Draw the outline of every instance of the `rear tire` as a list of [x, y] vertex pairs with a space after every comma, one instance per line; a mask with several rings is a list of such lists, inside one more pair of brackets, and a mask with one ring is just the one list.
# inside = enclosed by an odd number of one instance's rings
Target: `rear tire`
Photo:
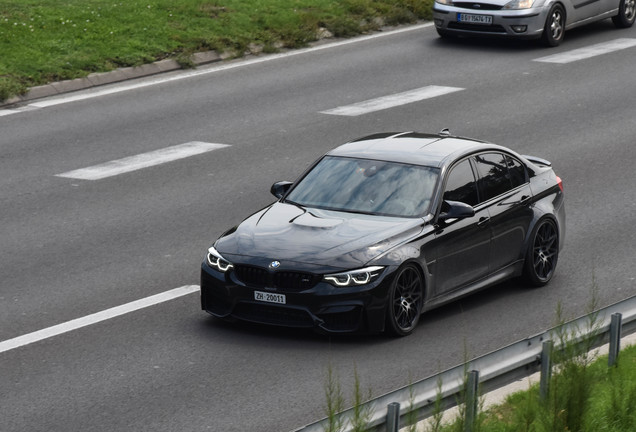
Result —
[[557, 3], [551, 8], [547, 18], [541, 40], [543, 44], [549, 47], [557, 47], [562, 41], [564, 36], [565, 26], [565, 13], [563, 7]]
[[552, 219], [547, 218], [538, 222], [533, 230], [530, 243], [526, 255], [524, 266], [524, 278], [531, 286], [538, 287], [546, 285], [552, 278], [557, 266], [559, 250], [559, 241], [558, 230], [556, 224]]
[[387, 327], [389, 331], [398, 336], [405, 336], [410, 334], [418, 324], [423, 304], [423, 282], [422, 277], [417, 267], [412, 264], [406, 264], [398, 270], [390, 288], [387, 307]]
[[636, 16], [636, 0], [621, 0], [619, 7], [619, 12], [616, 16], [612, 17], [612, 21], [617, 28], [627, 28], [631, 27], [634, 23]]

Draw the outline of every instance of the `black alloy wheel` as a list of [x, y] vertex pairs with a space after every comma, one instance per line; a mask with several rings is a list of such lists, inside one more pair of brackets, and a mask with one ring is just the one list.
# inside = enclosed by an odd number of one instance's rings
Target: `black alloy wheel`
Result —
[[619, 28], [626, 28], [631, 27], [634, 23], [636, 15], [636, 0], [621, 0], [618, 13], [616, 16], [612, 17], [612, 20], [615, 26]]
[[399, 336], [405, 336], [411, 333], [418, 323], [422, 308], [423, 300], [423, 283], [421, 274], [415, 266], [411, 264], [407, 264], [399, 269], [391, 286], [387, 314], [388, 327], [391, 332]]
[[555, 47], [559, 45], [563, 39], [565, 28], [565, 13], [563, 7], [557, 3], [551, 8], [547, 18], [541, 40], [546, 46]]
[[531, 243], [526, 257], [524, 273], [525, 279], [533, 286], [537, 287], [546, 285], [552, 279], [558, 261], [559, 245], [558, 231], [556, 225], [552, 219], [543, 219], [538, 223], [533, 232]]

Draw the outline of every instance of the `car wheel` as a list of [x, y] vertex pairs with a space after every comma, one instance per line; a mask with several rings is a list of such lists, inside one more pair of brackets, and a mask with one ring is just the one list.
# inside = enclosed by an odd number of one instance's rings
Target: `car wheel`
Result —
[[422, 308], [423, 300], [423, 282], [421, 274], [415, 266], [411, 264], [407, 264], [398, 270], [394, 280], [391, 285], [388, 302], [387, 320], [388, 328], [393, 334], [400, 336], [405, 336], [411, 333], [418, 323]]
[[619, 7], [619, 11], [617, 15], [611, 18], [614, 24], [617, 28], [627, 28], [632, 26], [635, 20], [636, 14], [636, 0], [621, 0]]
[[559, 244], [558, 231], [555, 222], [551, 219], [542, 219], [534, 229], [531, 238], [531, 242], [526, 255], [524, 274], [526, 281], [531, 285], [537, 287], [545, 285], [550, 281], [554, 274], [558, 260]]
[[547, 18], [541, 40], [546, 46], [555, 47], [559, 45], [563, 39], [565, 27], [565, 15], [563, 7], [561, 5], [557, 4], [551, 8]]

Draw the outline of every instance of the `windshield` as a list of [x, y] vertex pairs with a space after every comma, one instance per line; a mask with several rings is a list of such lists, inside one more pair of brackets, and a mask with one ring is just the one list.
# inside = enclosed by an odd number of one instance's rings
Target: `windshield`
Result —
[[438, 170], [430, 167], [373, 160], [326, 156], [296, 185], [286, 198], [286, 200], [303, 206], [359, 213], [406, 217], [416, 217], [427, 214], [438, 177]]

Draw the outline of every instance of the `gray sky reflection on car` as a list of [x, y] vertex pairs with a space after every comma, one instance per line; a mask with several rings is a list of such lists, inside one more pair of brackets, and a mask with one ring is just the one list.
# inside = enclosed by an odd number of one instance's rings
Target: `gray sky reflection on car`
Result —
[[437, 168], [374, 160], [326, 156], [309, 172], [289, 194], [285, 199], [303, 206], [360, 213], [407, 217], [417, 217], [427, 214], [438, 176]]

